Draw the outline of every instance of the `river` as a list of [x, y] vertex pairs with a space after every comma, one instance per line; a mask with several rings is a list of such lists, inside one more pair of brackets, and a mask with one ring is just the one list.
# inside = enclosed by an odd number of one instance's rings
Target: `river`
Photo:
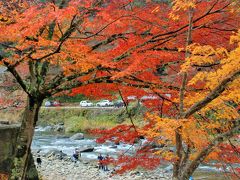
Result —
[[125, 144], [116, 145], [111, 142], [108, 142], [104, 144], [98, 144], [96, 143], [96, 139], [90, 136], [85, 136], [85, 138], [81, 140], [72, 140], [68, 137], [63, 134], [59, 134], [47, 132], [43, 131], [43, 128], [39, 128], [35, 130], [35, 133], [32, 144], [32, 148], [33, 152], [40, 152], [40, 154], [45, 154], [50, 151], [53, 150], [60, 150], [64, 153], [70, 156], [71, 156], [76, 148], [82, 149], [86, 149], [94, 146], [94, 150], [91, 152], [86, 152], [81, 154], [81, 158], [87, 160], [96, 160], [99, 153], [103, 155], [109, 154], [110, 156], [115, 158], [126, 151], [130, 153], [135, 150], [134, 149], [131, 145]]
[[[35, 130], [35, 133], [31, 148], [33, 152], [40, 152], [41, 156], [45, 154], [52, 150], [60, 150], [67, 155], [71, 156], [76, 148], [82, 149], [90, 147], [94, 147], [94, 151], [90, 152], [81, 153], [81, 159], [89, 161], [97, 160], [98, 153], [100, 153], [104, 156], [107, 154], [114, 158], [116, 158], [121, 154], [127, 151], [129, 154], [133, 153], [135, 149], [131, 145], [125, 144], [116, 145], [110, 142], [103, 144], [97, 144], [94, 137], [89, 136], [85, 136], [85, 138], [81, 140], [72, 140], [68, 137], [63, 134], [58, 134], [51, 132], [45, 132], [44, 129], [40, 127]], [[219, 169], [215, 167], [208, 164], [209, 165], [201, 165], [195, 173], [195, 177], [200, 177], [196, 179], [200, 179], [215, 180], [223, 180], [221, 179], [227, 180], [221, 168]], [[172, 169], [171, 165], [163, 165], [165, 170], [170, 172]]]

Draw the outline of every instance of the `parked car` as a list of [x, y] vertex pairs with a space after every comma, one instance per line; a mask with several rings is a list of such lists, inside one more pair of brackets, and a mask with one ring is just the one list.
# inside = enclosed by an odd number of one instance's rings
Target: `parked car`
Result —
[[93, 106], [93, 103], [88, 100], [83, 100], [85, 101], [81, 101], [80, 104], [81, 107], [89, 107]]
[[61, 103], [58, 101], [46, 101], [45, 103], [45, 107], [56, 107], [61, 106]]
[[103, 100], [99, 101], [97, 104], [96, 102], [96, 106], [100, 107], [113, 106], [114, 105], [113, 102], [112, 102], [108, 100]]
[[114, 106], [118, 108], [123, 107], [124, 106], [124, 102], [122, 100], [118, 100], [114, 102]]
[[52, 104], [51, 101], [46, 101], [45, 103], [45, 107], [49, 107], [53, 105]]
[[58, 101], [53, 101], [52, 104], [52, 106], [56, 107], [61, 106], [61, 103]]

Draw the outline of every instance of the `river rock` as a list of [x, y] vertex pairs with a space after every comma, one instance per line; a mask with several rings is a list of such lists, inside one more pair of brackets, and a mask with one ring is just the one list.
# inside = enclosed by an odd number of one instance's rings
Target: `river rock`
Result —
[[56, 138], [59, 139], [65, 138], [69, 138], [69, 136], [67, 135], [58, 134], [57, 136], [56, 134]]
[[173, 166], [171, 165], [168, 166], [164, 168], [165, 172], [171, 172], [173, 170]]
[[0, 124], [9, 125], [11, 123], [8, 121], [4, 120], [0, 120]]
[[47, 157], [48, 157], [57, 153], [59, 150], [55, 149], [50, 149], [50, 150], [42, 156]]
[[85, 152], [93, 152], [94, 148], [95, 147], [85, 147], [81, 148], [78, 148], [78, 151], [82, 153]]
[[80, 140], [84, 139], [84, 134], [82, 133], [76, 133], [78, 134], [75, 134], [69, 138], [72, 140]]
[[63, 152], [56, 149], [51, 149], [53, 150], [50, 150], [42, 156], [49, 158], [50, 157], [56, 157], [58, 159], [64, 159], [62, 158], [67, 157], [67, 154], [63, 153]]
[[120, 142], [114, 142], [115, 145], [120, 145]]
[[130, 171], [130, 176], [141, 175], [139, 171], [132, 171], [131, 173]]
[[44, 131], [48, 132], [53, 130], [53, 127], [51, 126], [48, 126], [44, 127], [42, 131]]
[[64, 132], [65, 131], [64, 124], [62, 123], [60, 123], [56, 125], [53, 127], [53, 130], [56, 132]]
[[[54, 158], [53, 159], [52, 161], [49, 161], [48, 158], [43, 157], [42, 160], [42, 166], [38, 168], [39, 174], [45, 179], [54, 180], [52, 179], [63, 180], [67, 180], [65, 179], [74, 180], [93, 180], [91, 179], [98, 180], [106, 180], [104, 179], [113, 180], [145, 180], [156, 179], [167, 180], [171, 179], [171, 174], [163, 174], [162, 171], [156, 171], [146, 172], [146, 171], [142, 169], [136, 170], [131, 173], [122, 174], [120, 175], [116, 174], [115, 173], [113, 177], [112, 171], [114, 173], [113, 167], [109, 165], [109, 171], [98, 170], [98, 162], [96, 161], [92, 162], [78, 161], [76, 163], [64, 161], [60, 161]], [[35, 158], [36, 160], [36, 155]]]

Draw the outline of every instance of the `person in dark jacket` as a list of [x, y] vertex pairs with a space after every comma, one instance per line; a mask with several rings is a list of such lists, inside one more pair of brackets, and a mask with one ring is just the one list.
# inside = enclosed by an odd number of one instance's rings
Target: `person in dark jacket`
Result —
[[105, 158], [104, 159], [105, 163], [104, 161], [104, 171], [109, 171], [108, 167], [109, 161], [110, 158], [108, 154], [107, 154]]
[[37, 162], [37, 167], [41, 167], [41, 165], [42, 161], [40, 155], [38, 155], [36, 160]]
[[98, 156], [99, 165], [99, 169], [103, 169], [104, 171], [103, 161], [102, 163], [103, 159], [103, 157], [100, 153]]
[[72, 156], [72, 160], [76, 163], [79, 159], [79, 153], [78, 149], [75, 149], [75, 151], [73, 155]]

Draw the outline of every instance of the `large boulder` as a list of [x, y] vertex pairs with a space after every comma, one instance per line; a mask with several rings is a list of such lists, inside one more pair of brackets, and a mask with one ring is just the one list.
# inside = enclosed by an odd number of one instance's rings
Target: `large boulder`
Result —
[[51, 149], [53, 150], [50, 150], [46, 153], [42, 156], [49, 158], [52, 157], [54, 157], [58, 159], [62, 159], [67, 157], [67, 154], [63, 153], [63, 152], [56, 149]]
[[44, 154], [42, 155], [45, 157], [50, 157], [55, 155], [60, 152], [58, 151], [60, 150], [55, 149], [51, 149]]
[[75, 134], [69, 138], [72, 140], [80, 140], [84, 139], [84, 134], [82, 133], [76, 133], [78, 134]]

